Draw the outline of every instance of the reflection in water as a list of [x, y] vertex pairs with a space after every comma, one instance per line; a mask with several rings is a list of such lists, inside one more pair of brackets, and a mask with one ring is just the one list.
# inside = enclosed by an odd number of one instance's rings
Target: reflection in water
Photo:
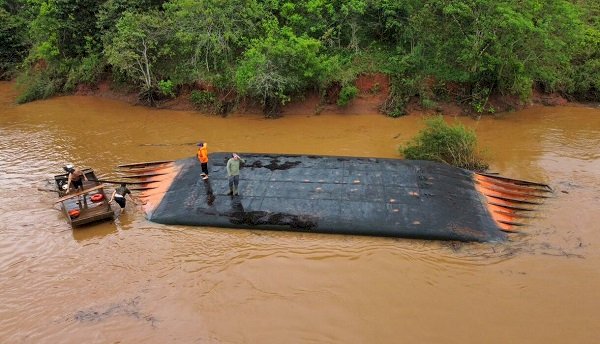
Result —
[[106, 221], [101, 223], [97, 223], [90, 225], [74, 228], [72, 231], [73, 237], [76, 241], [81, 242], [89, 241], [91, 239], [99, 239], [108, 235], [117, 233], [118, 229], [118, 224], [119, 220], [117, 218], [114, 223], [110, 221]]
[[[397, 157], [397, 146], [412, 137], [423, 126], [420, 117], [392, 119], [377, 115], [291, 114], [277, 120], [264, 120], [259, 116], [238, 114], [225, 118], [139, 107], [91, 97], [66, 97], [16, 106], [9, 83], [0, 84], [0, 312], [0, 342], [194, 342], [223, 343], [339, 342], [350, 343], [411, 341], [418, 342], [594, 342], [598, 336], [596, 322], [600, 305], [596, 287], [600, 282], [600, 254], [593, 248], [598, 245], [600, 214], [596, 209], [600, 196], [600, 110], [576, 107], [534, 108], [475, 121], [460, 117], [460, 121], [476, 129], [481, 144], [488, 149], [493, 171], [509, 177], [549, 183], [556, 191], [521, 235], [512, 235], [508, 244], [464, 244], [378, 238], [168, 226], [148, 222], [133, 207], [114, 221], [71, 231], [61, 213], [52, 207], [56, 194], [38, 191], [67, 162], [94, 169], [100, 175], [114, 176], [113, 168], [120, 162], [180, 159], [196, 154], [192, 144], [200, 137], [212, 143], [212, 151], [248, 151], [277, 153]], [[223, 186], [207, 184], [204, 190], [198, 186], [199, 200], [213, 202]], [[242, 197], [231, 200], [232, 211], [241, 213]]]

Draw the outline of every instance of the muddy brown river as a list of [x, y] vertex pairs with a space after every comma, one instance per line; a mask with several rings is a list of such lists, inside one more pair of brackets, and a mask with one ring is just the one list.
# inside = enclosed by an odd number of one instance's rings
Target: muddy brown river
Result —
[[101, 176], [111, 176], [116, 165], [131, 162], [185, 158], [195, 154], [194, 141], [206, 139], [212, 152], [221, 151], [398, 157], [397, 148], [424, 126], [419, 115], [393, 119], [378, 114], [289, 114], [278, 120], [264, 120], [260, 115], [237, 114], [224, 118], [189, 112], [151, 109], [95, 97], [68, 96], [16, 106], [11, 83], [0, 83], [0, 343], [462, 343], [598, 343], [600, 334], [600, 109], [589, 106], [541, 107], [474, 120], [466, 118], [457, 119], [475, 130], [491, 164], [491, 170], [508, 177], [548, 183], [555, 191], [519, 234], [511, 234], [507, 243], [466, 244], [402, 239], [157, 225], [148, 221], [132, 203], [117, 220], [73, 231], [55, 204], [56, 194], [37, 190], [51, 188], [48, 180], [68, 162], [95, 169]]

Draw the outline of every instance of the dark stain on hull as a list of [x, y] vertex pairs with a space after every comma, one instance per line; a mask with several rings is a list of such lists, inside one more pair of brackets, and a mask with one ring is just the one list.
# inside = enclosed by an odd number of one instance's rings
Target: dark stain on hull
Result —
[[291, 230], [310, 231], [311, 229], [316, 228], [318, 224], [318, 220], [316, 217], [308, 215], [299, 215], [283, 213], [273, 213], [265, 211], [244, 211], [239, 200], [235, 199], [237, 195], [231, 203], [239, 203], [239, 205], [233, 205], [238, 210], [230, 212], [230, 222], [235, 225], [260, 226], [274, 226], [274, 228], [288, 228]]
[[297, 166], [302, 162], [298, 161], [287, 161], [283, 163], [282, 163], [277, 159], [273, 159], [268, 163], [270, 164], [263, 165], [263, 161], [253, 161], [251, 165], [247, 166], [253, 168], [265, 168], [272, 171], [279, 170], [287, 170]]

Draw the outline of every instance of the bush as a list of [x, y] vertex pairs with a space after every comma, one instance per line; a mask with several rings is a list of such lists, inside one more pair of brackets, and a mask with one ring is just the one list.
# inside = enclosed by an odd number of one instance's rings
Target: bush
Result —
[[421, 104], [424, 109], [432, 109], [436, 108], [438, 104], [437, 103], [436, 101], [428, 97], [423, 96], [421, 99]]
[[216, 98], [215, 94], [209, 91], [203, 91], [193, 90], [190, 95], [190, 100], [195, 107], [200, 110], [205, 110], [213, 108], [216, 102]]
[[400, 151], [407, 159], [436, 161], [445, 163], [462, 168], [479, 171], [483, 171], [488, 168], [488, 164], [477, 155], [477, 139], [474, 132], [460, 124], [452, 126], [448, 125], [444, 120], [442, 116], [437, 116], [426, 119], [426, 128], [419, 132], [419, 134], [404, 146], [400, 147]]
[[65, 79], [47, 69], [43, 70], [36, 70], [32, 69], [20, 75], [17, 79], [17, 85], [20, 90], [19, 95], [16, 100], [18, 104], [21, 104], [50, 97], [60, 92], [64, 84]]
[[175, 98], [175, 88], [174, 83], [170, 80], [160, 80], [158, 83], [158, 88], [162, 95], [173, 98], [174, 96]]
[[341, 90], [337, 102], [338, 106], [346, 106], [352, 100], [353, 100], [358, 93], [358, 89], [356, 86], [352, 85], [345, 85]]
[[415, 81], [408, 79], [395, 78], [396, 80], [392, 82], [388, 96], [380, 108], [380, 111], [389, 116], [395, 118], [406, 115], [406, 107], [412, 96], [417, 92], [414, 85]]
[[97, 54], [92, 54], [79, 60], [73, 60], [72, 65], [68, 73], [66, 82], [64, 88], [65, 91], [73, 91], [78, 84], [94, 84], [98, 82], [106, 66], [105, 61]]
[[406, 108], [412, 97], [419, 96], [426, 81], [420, 70], [418, 57], [409, 54], [404, 56], [392, 56], [387, 62], [388, 64], [386, 73], [390, 76], [390, 90], [387, 98], [381, 106], [380, 111], [391, 117], [399, 117], [406, 114]]

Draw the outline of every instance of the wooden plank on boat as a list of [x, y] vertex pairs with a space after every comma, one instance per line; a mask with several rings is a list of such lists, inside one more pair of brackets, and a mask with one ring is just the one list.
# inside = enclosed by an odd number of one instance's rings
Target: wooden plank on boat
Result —
[[89, 193], [103, 188], [105, 186], [103, 185], [98, 185], [91, 188], [73, 194], [67, 195], [58, 199], [55, 203], [63, 202], [63, 201]]

